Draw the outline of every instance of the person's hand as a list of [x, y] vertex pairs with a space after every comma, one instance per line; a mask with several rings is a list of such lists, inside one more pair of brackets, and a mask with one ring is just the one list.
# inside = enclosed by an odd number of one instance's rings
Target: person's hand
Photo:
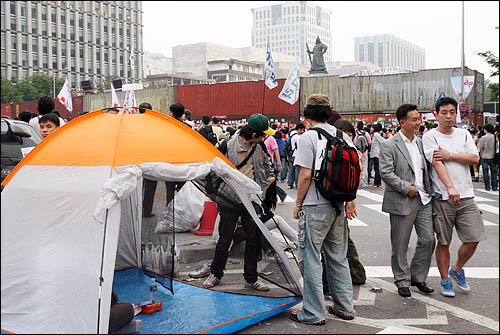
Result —
[[272, 184], [276, 179], [275, 177], [271, 177], [267, 178], [267, 180], [268, 184]]
[[349, 221], [357, 217], [356, 204], [354, 199], [353, 201], [347, 202], [346, 201], [345, 208], [345, 214]]
[[451, 156], [450, 152], [440, 147], [438, 147], [438, 149], [434, 151], [433, 158], [438, 161], [450, 161], [452, 156]]
[[413, 185], [412, 184], [408, 193], [408, 196], [411, 198], [416, 197], [418, 194], [418, 189]]
[[447, 188], [448, 194], [448, 198], [453, 201], [457, 203], [458, 203], [460, 199], [460, 195], [454, 187], [455, 186], [452, 186]]
[[279, 167], [278, 165], [278, 172], [281, 173], [283, 169], [284, 168], [280, 165]]
[[299, 219], [299, 213], [302, 209], [301, 207], [295, 206], [294, 209], [293, 213], [293, 217], [296, 219]]

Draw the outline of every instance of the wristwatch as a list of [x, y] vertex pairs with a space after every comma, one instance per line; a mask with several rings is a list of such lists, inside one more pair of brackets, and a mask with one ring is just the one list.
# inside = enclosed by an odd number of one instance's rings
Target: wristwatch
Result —
[[296, 207], [302, 208], [302, 204], [296, 204]]

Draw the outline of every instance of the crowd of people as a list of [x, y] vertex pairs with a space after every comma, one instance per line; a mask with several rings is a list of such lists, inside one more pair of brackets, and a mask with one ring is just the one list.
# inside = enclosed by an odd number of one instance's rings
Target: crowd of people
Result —
[[[222, 123], [218, 117], [203, 116], [200, 123], [192, 121], [191, 112], [180, 103], [171, 104], [170, 111], [173, 117], [196, 131], [222, 152], [240, 172], [257, 183], [270, 201], [263, 201], [260, 213], [263, 222], [268, 222], [273, 216], [277, 199], [283, 204], [288, 194], [279, 184], [286, 183], [288, 188], [297, 190], [293, 217], [299, 221], [297, 233], [282, 219], [273, 226], [281, 225], [298, 250], [298, 262], [304, 284], [302, 309], [289, 317], [294, 321], [310, 325], [324, 325], [327, 311], [345, 320], [351, 320], [356, 316], [352, 284], [364, 284], [366, 276], [348, 229], [347, 220], [357, 217], [356, 200], [341, 201], [334, 197], [326, 198], [315, 179], [322, 131], [336, 137], [345, 147], [354, 148], [359, 158], [360, 187], [381, 187], [384, 181], [384, 194], [382, 210], [390, 216], [391, 264], [395, 284], [401, 297], [411, 297], [410, 286], [415, 286], [421, 293], [430, 294], [435, 290], [425, 283], [434, 254], [441, 278], [440, 292], [443, 296], [454, 297], [453, 280], [461, 291], [471, 291], [463, 267], [473, 255], [479, 242], [487, 238], [482, 217], [474, 198], [473, 181], [483, 180], [485, 190], [498, 191], [499, 135], [500, 127], [489, 124], [468, 130], [455, 127], [458, 104], [452, 97], [441, 98], [436, 104], [437, 123], [422, 124], [417, 105], [402, 104], [395, 113], [400, 126], [390, 130], [377, 123], [364, 125], [361, 120], [353, 124], [332, 109], [328, 97], [321, 94], [312, 94], [307, 100], [303, 115], [305, 121], [297, 124], [292, 128], [270, 123], [266, 116], [256, 113], [239, 124]], [[244, 287], [261, 291], [270, 291], [269, 287], [257, 278], [257, 267], [263, 246], [259, 229], [245, 208], [238, 210], [219, 206], [219, 237], [211, 264], [202, 275], [208, 276], [202, 286], [209, 288], [218, 285], [222, 278], [237, 226], [243, 229], [246, 243], [244, 261]], [[19, 119], [28, 122], [46, 138], [65, 122], [53, 113], [54, 105], [51, 97], [42, 97], [38, 104], [38, 116], [27, 112], [20, 113]], [[417, 244], [413, 258], [409, 265], [406, 257], [411, 233], [414, 228], [417, 235]], [[449, 249], [452, 239], [454, 227], [462, 243], [453, 262]], [[324, 293], [332, 296], [333, 304], [325, 308]], [[144, 103], [138, 108], [141, 113], [153, 107], [148, 103]], [[342, 131], [339, 139], [337, 129]]]

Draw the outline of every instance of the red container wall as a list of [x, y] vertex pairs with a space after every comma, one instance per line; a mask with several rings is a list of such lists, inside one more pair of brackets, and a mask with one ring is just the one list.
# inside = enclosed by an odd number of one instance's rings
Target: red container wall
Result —
[[[1, 115], [8, 116], [12, 118], [17, 117], [20, 112], [25, 111], [33, 112], [38, 114], [37, 109], [38, 100], [28, 101], [18, 103], [8, 104], [1, 104]], [[73, 110], [71, 113], [67, 111], [65, 107], [59, 101], [55, 100], [55, 108], [60, 114], [63, 119], [67, 119], [69, 117], [73, 119], [79, 116], [83, 111], [83, 96], [73, 96], [72, 99]]]
[[247, 118], [254, 113], [261, 113], [271, 118], [284, 118], [288, 120], [298, 120], [300, 101], [292, 105], [278, 98], [286, 79], [278, 79], [278, 86], [271, 90], [265, 85], [263, 80], [257, 81], [236, 82], [196, 85], [185, 85], [176, 87], [176, 101], [181, 103], [192, 112], [193, 118], [200, 119], [203, 115], [216, 116], [222, 116], [227, 120]]

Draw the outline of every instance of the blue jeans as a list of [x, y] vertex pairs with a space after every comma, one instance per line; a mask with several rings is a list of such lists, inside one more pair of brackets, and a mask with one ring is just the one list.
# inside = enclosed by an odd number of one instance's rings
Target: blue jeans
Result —
[[497, 175], [497, 170], [496, 166], [493, 162], [493, 159], [486, 159], [482, 158], [481, 161], [483, 169], [483, 173], [485, 188], [486, 190], [490, 190], [490, 169], [491, 171], [491, 187], [494, 191], [498, 190]]
[[298, 185], [298, 176], [300, 171], [300, 167], [298, 166], [294, 166], [294, 162], [295, 158], [294, 157], [290, 157], [292, 158], [289, 158], [289, 166], [288, 181], [288, 185], [289, 187], [293, 187]]
[[321, 249], [323, 250], [325, 257], [329, 287], [336, 309], [342, 312], [350, 312], [354, 310], [353, 291], [349, 266], [347, 258], [348, 240], [348, 231], [344, 219], [344, 212], [342, 204], [338, 207], [342, 208], [341, 213], [337, 215], [334, 207], [330, 204], [321, 204], [323, 205], [304, 206], [299, 215], [298, 234], [298, 260], [304, 283], [303, 307], [298, 316], [299, 320], [314, 323], [325, 319], [326, 312], [322, 281]]

